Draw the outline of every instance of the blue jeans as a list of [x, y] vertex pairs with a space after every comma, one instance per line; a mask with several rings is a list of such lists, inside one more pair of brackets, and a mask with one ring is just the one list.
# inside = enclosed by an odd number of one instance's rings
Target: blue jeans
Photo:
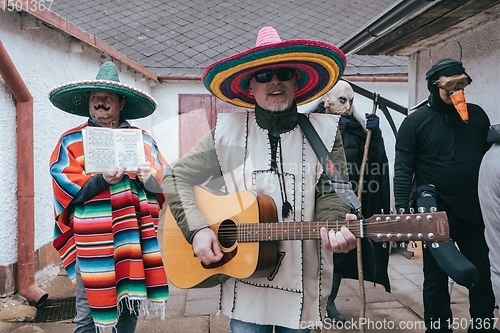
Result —
[[[95, 333], [97, 332], [91, 312], [82, 279], [78, 259], [75, 266], [76, 280], [76, 309], [77, 313], [73, 321], [75, 325], [74, 333]], [[114, 333], [134, 333], [137, 324], [138, 316], [138, 307], [134, 314], [129, 310], [125, 304], [123, 304], [123, 309], [117, 323], [116, 327], [111, 331]]]
[[230, 325], [231, 333], [291, 333], [310, 333], [311, 329], [293, 329], [279, 326], [267, 325], [262, 325], [240, 321], [235, 319], [230, 319]]

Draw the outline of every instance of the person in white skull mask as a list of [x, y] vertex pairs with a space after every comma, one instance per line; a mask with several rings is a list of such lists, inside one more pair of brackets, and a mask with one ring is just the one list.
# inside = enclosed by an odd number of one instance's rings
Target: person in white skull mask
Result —
[[[358, 185], [366, 138], [367, 130], [371, 130], [372, 132], [363, 184], [363, 191], [361, 199], [363, 216], [368, 219], [372, 214], [389, 213], [390, 207], [390, 189], [388, 163], [381, 131], [379, 125], [379, 117], [374, 114], [366, 114], [364, 118], [353, 106], [354, 96], [354, 91], [348, 82], [340, 80], [329, 92], [322, 97], [319, 104], [312, 112], [340, 115], [339, 127], [341, 131], [347, 163], [349, 178], [355, 192], [358, 193]], [[389, 255], [389, 248], [380, 243], [373, 242], [368, 239], [362, 239], [363, 257], [363, 271], [365, 280], [383, 285], [386, 291], [390, 292], [390, 285], [387, 271]], [[334, 254], [334, 274], [332, 288], [327, 305], [327, 316], [334, 321], [344, 322], [345, 318], [336, 308], [335, 301], [342, 278], [358, 279], [356, 249], [346, 254]]]
[[334, 114], [347, 117], [351, 115], [354, 109], [353, 105], [354, 97], [354, 92], [351, 86], [345, 81], [340, 80], [328, 93], [323, 96], [322, 100], [324, 103], [325, 113]]

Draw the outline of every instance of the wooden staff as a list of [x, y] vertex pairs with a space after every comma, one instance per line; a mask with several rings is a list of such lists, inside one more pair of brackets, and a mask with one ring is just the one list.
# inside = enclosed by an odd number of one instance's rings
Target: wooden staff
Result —
[[[359, 284], [361, 305], [360, 310], [360, 318], [365, 318], [366, 306], [366, 297], [364, 285], [364, 277], [362, 259], [362, 239], [357, 237], [357, 258], [358, 280]], [[369, 147], [371, 139], [372, 132], [371, 130], [367, 130], [366, 138], [363, 157], [360, 169], [360, 175], [358, 183], [358, 188], [357, 195], [360, 202], [362, 198], [364, 177], [368, 155]], [[377, 94], [373, 101], [372, 114], [375, 114], [377, 109]], [[364, 333], [365, 329], [364, 325], [360, 325], [360, 332]]]

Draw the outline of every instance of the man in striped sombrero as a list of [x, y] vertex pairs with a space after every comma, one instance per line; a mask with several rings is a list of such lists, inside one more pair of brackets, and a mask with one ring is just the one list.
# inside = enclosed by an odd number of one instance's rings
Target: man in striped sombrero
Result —
[[164, 170], [167, 164], [153, 139], [146, 131], [142, 130], [142, 138], [146, 160], [138, 165], [137, 170], [127, 170], [122, 167], [99, 173], [86, 173], [85, 168], [85, 158], [82, 131], [89, 127], [112, 128], [137, 128], [129, 124], [126, 120], [146, 117], [153, 113], [157, 104], [153, 97], [140, 90], [120, 82], [116, 66], [111, 61], [103, 64], [95, 80], [72, 82], [57, 86], [49, 92], [49, 98], [53, 105], [66, 112], [89, 118], [84, 124], [68, 130], [59, 139], [50, 158], [50, 168], [54, 196], [55, 236], [53, 244], [60, 254], [63, 265], [76, 287], [76, 302], [75, 333], [95, 333], [102, 328], [114, 327], [113, 332], [122, 333], [134, 333], [140, 308], [147, 310], [149, 305], [164, 315], [165, 303], [168, 296], [168, 283], [157, 240], [158, 214], [165, 199], [160, 186]]
[[[345, 55], [335, 46], [325, 42], [310, 40], [294, 40], [282, 41], [274, 28], [264, 27], [259, 31], [255, 47], [209, 65], [201, 76], [206, 88], [219, 99], [240, 107], [254, 109], [250, 112], [219, 114], [215, 129], [202, 138], [186, 155], [177, 162], [169, 174], [165, 176], [163, 185], [171, 211], [188, 242], [192, 244], [194, 254], [206, 265], [220, 261], [224, 257], [216, 236], [197, 208], [193, 195], [193, 186], [202, 184], [209, 178], [218, 180], [226, 194], [246, 190], [271, 196], [276, 204], [278, 222], [303, 221], [335, 221], [353, 217], [332, 188], [313, 150], [299, 128], [297, 106], [315, 100], [331, 89], [342, 75], [346, 62]], [[312, 328], [320, 326], [325, 316], [327, 299], [331, 289], [333, 266], [331, 252], [347, 252], [356, 246], [355, 236], [343, 226], [339, 231], [321, 229], [321, 240], [288, 240], [278, 242], [279, 253], [278, 264], [267, 276], [238, 279], [231, 278], [222, 283], [221, 312], [230, 317], [231, 332], [306, 332]], [[340, 134], [337, 130], [339, 118], [333, 115], [307, 114], [345, 177], [347, 177], [345, 157]]]

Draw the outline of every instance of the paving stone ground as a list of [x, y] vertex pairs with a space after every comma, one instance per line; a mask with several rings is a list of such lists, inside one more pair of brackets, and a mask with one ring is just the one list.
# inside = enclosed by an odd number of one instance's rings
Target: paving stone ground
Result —
[[[404, 252], [397, 252], [390, 255], [389, 270], [392, 291], [388, 294], [383, 287], [368, 282], [364, 282], [366, 302], [365, 319], [360, 321], [360, 308], [359, 285], [357, 280], [343, 279], [336, 302], [338, 310], [348, 319], [346, 327], [337, 327], [325, 321], [322, 333], [343, 333], [360, 331], [363, 323], [365, 333], [398, 332], [416, 333], [425, 331], [423, 324], [422, 285], [423, 280], [421, 259], [418, 255], [410, 257]], [[158, 333], [162, 332], [175, 333], [193, 332], [200, 333], [230, 333], [227, 317], [218, 314], [219, 288], [197, 289], [184, 290], [171, 286], [171, 295], [168, 302], [165, 320], [161, 320], [158, 314], [152, 313], [146, 316], [141, 316], [136, 333]], [[71, 320], [49, 323], [30, 323], [25, 321], [34, 318], [37, 309], [29, 306], [21, 296], [15, 295], [0, 300], [0, 333], [73, 333], [73, 327]], [[457, 333], [465, 333], [469, 318], [467, 289], [454, 283], [452, 290], [452, 315], [464, 324], [453, 332]], [[49, 294], [49, 298], [68, 297], [74, 295], [74, 289], [66, 275], [61, 274], [40, 287]], [[494, 313], [498, 316], [498, 310]]]

